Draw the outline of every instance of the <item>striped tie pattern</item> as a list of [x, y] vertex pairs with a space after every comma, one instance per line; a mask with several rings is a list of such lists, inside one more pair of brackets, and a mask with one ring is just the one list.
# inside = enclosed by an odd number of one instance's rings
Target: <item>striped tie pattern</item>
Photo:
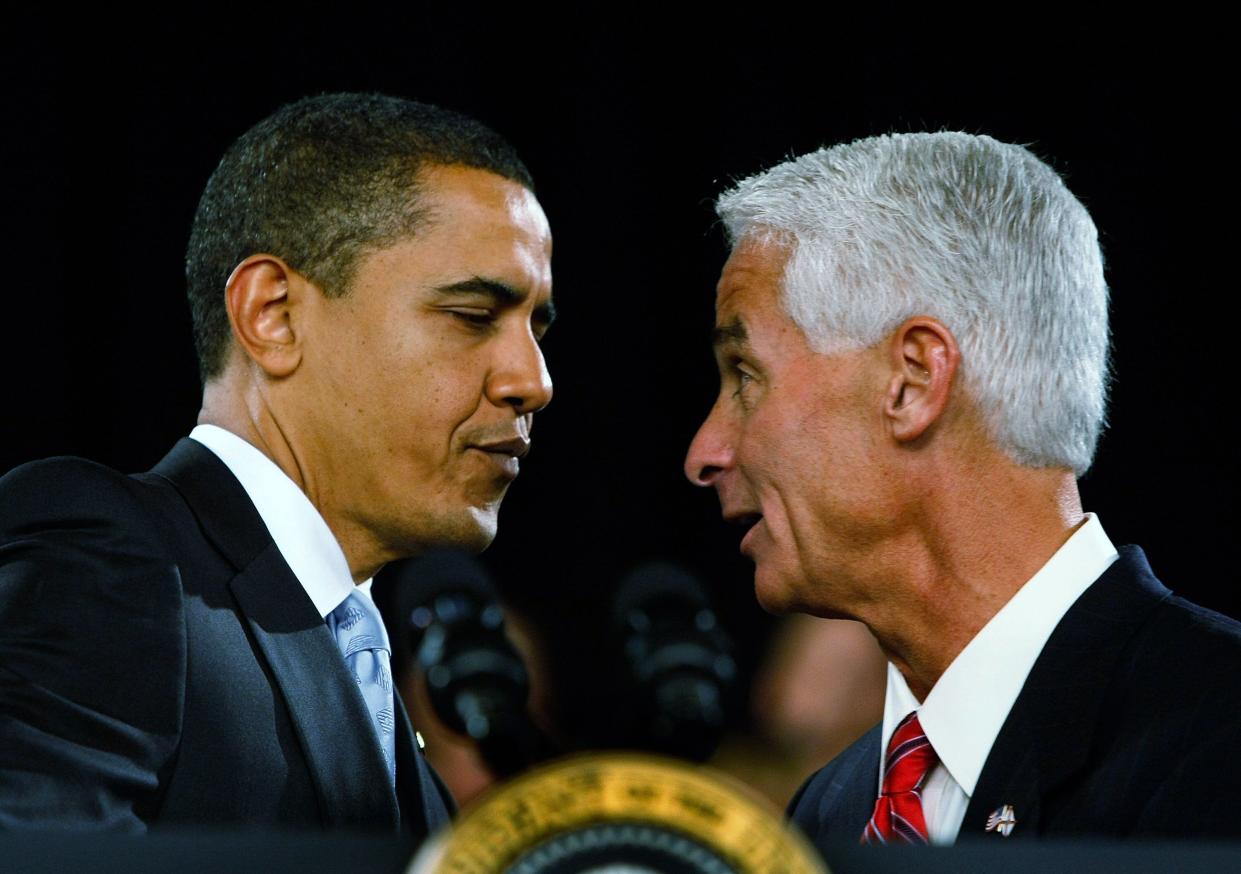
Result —
[[939, 760], [921, 728], [916, 713], [910, 713], [896, 728], [889, 743], [886, 757], [882, 789], [871, 818], [861, 835], [861, 842], [867, 844], [909, 843], [914, 844], [928, 844], [928, 832], [922, 807], [920, 791], [928, 774]]
[[334, 635], [346, 664], [350, 669], [368, 708], [387, 767], [391, 781], [395, 786], [395, 770], [394, 703], [390, 665], [391, 650], [388, 637], [377, 607], [372, 600], [355, 590], [327, 618], [327, 625]]

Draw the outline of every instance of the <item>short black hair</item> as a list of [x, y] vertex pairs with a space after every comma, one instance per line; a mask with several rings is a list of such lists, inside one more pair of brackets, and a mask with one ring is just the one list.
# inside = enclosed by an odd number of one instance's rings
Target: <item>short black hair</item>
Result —
[[424, 216], [418, 202], [418, 173], [428, 166], [463, 166], [490, 171], [533, 190], [533, 179], [511, 145], [488, 127], [465, 115], [424, 103], [376, 94], [341, 93], [305, 98], [285, 106], [246, 132], [230, 147], [207, 183], [195, 214], [186, 256], [187, 288], [200, 371], [204, 383], [223, 372], [231, 335], [223, 290], [234, 268], [248, 256], [262, 252], [280, 257], [331, 296], [346, 294], [360, 255], [412, 235]]

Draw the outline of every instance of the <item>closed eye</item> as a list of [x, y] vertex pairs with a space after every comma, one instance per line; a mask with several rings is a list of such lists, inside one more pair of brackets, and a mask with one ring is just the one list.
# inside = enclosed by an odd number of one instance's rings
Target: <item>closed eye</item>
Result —
[[491, 324], [495, 317], [492, 311], [484, 308], [456, 307], [444, 310], [457, 318], [473, 326], [485, 326]]

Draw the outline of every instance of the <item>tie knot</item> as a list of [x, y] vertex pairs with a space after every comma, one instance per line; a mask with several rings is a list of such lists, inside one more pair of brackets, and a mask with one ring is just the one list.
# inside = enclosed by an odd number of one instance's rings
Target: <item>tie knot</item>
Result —
[[382, 650], [391, 654], [389, 640], [377, 607], [370, 598], [355, 590], [328, 616], [328, 624], [338, 641], [345, 659], [362, 650]]
[[910, 714], [898, 725], [889, 742], [885, 763], [883, 794], [890, 795], [911, 792], [919, 787], [932, 767], [937, 763], [938, 757], [922, 729], [916, 713]]

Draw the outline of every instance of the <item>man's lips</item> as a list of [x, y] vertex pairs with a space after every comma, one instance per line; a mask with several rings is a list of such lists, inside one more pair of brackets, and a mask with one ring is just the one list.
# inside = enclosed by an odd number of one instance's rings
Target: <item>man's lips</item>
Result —
[[746, 532], [741, 541], [740, 548], [742, 554], [746, 552], [747, 544], [751, 539], [758, 525], [763, 519], [762, 513], [744, 510], [724, 511], [724, 520], [730, 523], [745, 528]]
[[529, 450], [531, 444], [529, 438], [519, 436], [476, 444], [472, 447], [485, 452], [512, 456], [518, 458], [524, 457]]
[[481, 443], [468, 447], [479, 452], [498, 470], [501, 475], [509, 479], [515, 479], [520, 469], [519, 459], [528, 453], [530, 446], [530, 439], [519, 436]]

